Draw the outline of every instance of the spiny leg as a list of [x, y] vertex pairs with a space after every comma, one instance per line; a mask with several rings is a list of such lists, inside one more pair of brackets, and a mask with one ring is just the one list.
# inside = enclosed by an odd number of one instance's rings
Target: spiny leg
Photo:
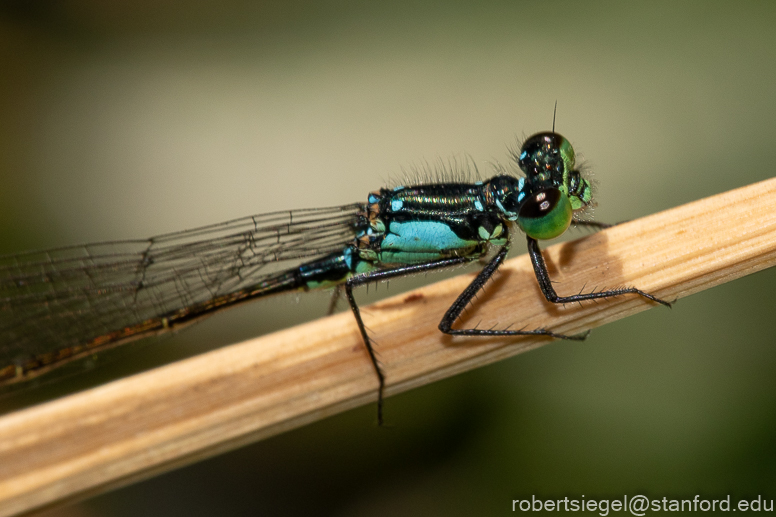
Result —
[[353, 288], [373, 282], [385, 280], [396, 277], [425, 272], [464, 264], [473, 260], [468, 257], [457, 257], [424, 264], [411, 265], [387, 270], [379, 270], [352, 277], [346, 281], [345, 286], [346, 297], [357, 324], [379, 382], [378, 395], [378, 425], [383, 426], [383, 400], [385, 384], [385, 376], [380, 366], [360, 314], [360, 310], [353, 295]]
[[329, 307], [327, 313], [328, 316], [332, 315], [336, 311], [336, 307], [339, 300], [342, 294], [342, 288], [341, 284], [334, 287], [331, 297]]
[[627, 294], [637, 294], [643, 297], [666, 306], [670, 308], [672, 304], [634, 287], [623, 288], [568, 296], [558, 296], [552, 285], [547, 268], [539, 247], [537, 240], [527, 236], [528, 250], [532, 263], [536, 278], [545, 297], [550, 302], [559, 304], [612, 297]]
[[527, 330], [464, 329], [452, 329], [452, 326], [477, 293], [504, 261], [509, 250], [508, 241], [459, 296], [448, 309], [437, 328], [444, 333], [451, 335], [484, 336], [507, 336], [540, 335], [561, 339], [582, 341], [587, 337], [588, 333], [573, 335], [558, 334], [545, 329]]

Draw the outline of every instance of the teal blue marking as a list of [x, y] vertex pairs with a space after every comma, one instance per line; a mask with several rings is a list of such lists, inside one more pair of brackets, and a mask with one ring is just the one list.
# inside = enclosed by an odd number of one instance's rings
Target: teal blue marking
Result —
[[379, 197], [377, 195], [373, 194], [369, 194], [368, 198], [368, 202], [371, 204], [377, 203], [379, 201]]
[[352, 269], [352, 262], [353, 258], [352, 253], [352, 249], [348, 247], [349, 248], [346, 248], [343, 254], [344, 259], [348, 269]]
[[474, 241], [468, 241], [460, 238], [446, 224], [436, 221], [413, 221], [404, 223], [390, 222], [389, 231], [385, 236], [381, 244], [381, 251], [406, 252], [436, 252], [446, 250], [455, 250], [469, 247], [478, 244]]
[[391, 207], [392, 211], [397, 212], [401, 210], [403, 206], [403, 201], [399, 199], [393, 199], [391, 202]]
[[371, 272], [380, 269], [378, 266], [371, 262], [361, 260], [356, 264], [355, 274], [362, 274]]
[[475, 208], [479, 211], [484, 211], [484, 208], [482, 202], [478, 199], [474, 201]]
[[517, 198], [518, 202], [521, 202], [525, 196], [524, 188], [525, 182], [525, 178], [519, 178], [518, 183], [518, 189], [519, 193]]
[[[306, 289], [317, 289], [334, 287], [341, 284], [343, 280], [338, 280], [336, 281], [321, 281], [323, 282], [310, 281], [306, 282], [305, 286], [298, 288], [303, 290]], [[344, 279], [348, 278], [346, 276]]]

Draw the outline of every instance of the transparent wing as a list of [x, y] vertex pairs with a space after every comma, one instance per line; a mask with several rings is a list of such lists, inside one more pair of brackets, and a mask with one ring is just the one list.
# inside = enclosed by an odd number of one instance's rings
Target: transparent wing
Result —
[[72, 354], [72, 349], [80, 350], [86, 343], [169, 313], [197, 305], [260, 283], [291, 269], [303, 262], [341, 249], [354, 238], [360, 203], [341, 207], [279, 212], [242, 218], [215, 225], [139, 240], [108, 242], [11, 255], [0, 257], [0, 373], [33, 357], [56, 363], [58, 354]]

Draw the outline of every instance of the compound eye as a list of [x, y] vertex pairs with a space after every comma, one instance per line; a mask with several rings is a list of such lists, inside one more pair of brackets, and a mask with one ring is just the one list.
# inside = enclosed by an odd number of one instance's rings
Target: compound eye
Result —
[[540, 177], [556, 172], [571, 171], [575, 169], [575, 153], [569, 141], [561, 135], [553, 132], [545, 132], [533, 135], [524, 142], [517, 160], [519, 166], [529, 178]]
[[535, 193], [525, 201], [519, 211], [517, 221], [520, 228], [529, 236], [535, 239], [545, 240], [554, 238], [562, 234], [570, 225], [572, 218], [572, 208], [568, 196], [556, 188], [550, 188]]

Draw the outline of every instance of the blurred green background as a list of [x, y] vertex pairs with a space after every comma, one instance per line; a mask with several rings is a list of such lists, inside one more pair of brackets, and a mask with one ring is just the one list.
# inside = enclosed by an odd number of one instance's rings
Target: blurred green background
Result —
[[[506, 159], [506, 143], [551, 127], [553, 104], [558, 101], [557, 130], [569, 138], [598, 181], [596, 218], [605, 221], [632, 219], [773, 176], [776, 157], [776, 4], [769, 2], [432, 2], [66, 1], [4, 1], [0, 13], [0, 252], [153, 235], [267, 211], [352, 203], [401, 174], [401, 167], [468, 152], [485, 172], [489, 161]], [[567, 497], [601, 498], [643, 494], [653, 497], [776, 497], [776, 270], [768, 270], [681, 300], [673, 310], [654, 309], [596, 330], [584, 345], [559, 343], [386, 400], [390, 429], [375, 428], [375, 407], [364, 407], [156, 478], [42, 514], [47, 516], [340, 515], [498, 515], [510, 512], [512, 498]], [[326, 294], [238, 308], [168, 339], [156, 340], [80, 376], [0, 399], [6, 409], [323, 315], [328, 301]], [[388, 295], [404, 288], [393, 281]]]

